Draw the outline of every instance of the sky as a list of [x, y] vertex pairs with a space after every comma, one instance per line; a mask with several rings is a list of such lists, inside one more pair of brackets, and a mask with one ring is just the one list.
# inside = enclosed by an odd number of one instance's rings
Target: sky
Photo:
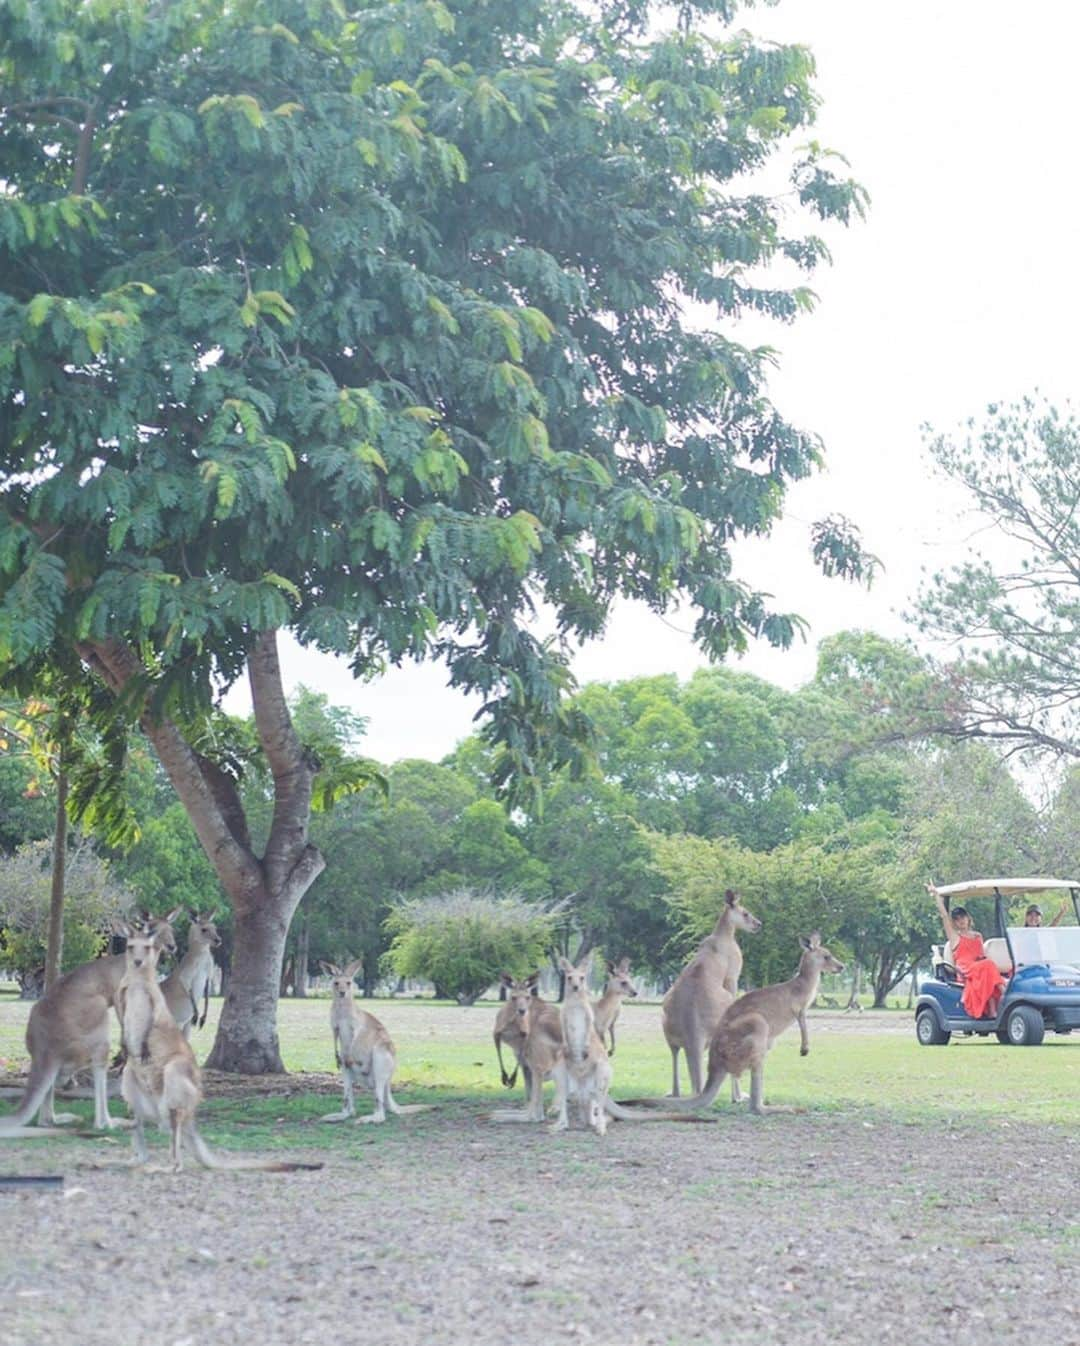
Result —
[[[814, 138], [843, 152], [872, 197], [867, 220], [829, 237], [834, 261], [813, 279], [819, 307], [792, 326], [732, 329], [737, 340], [769, 342], [781, 360], [769, 386], [785, 417], [823, 437], [827, 469], [790, 490], [785, 518], [767, 541], [739, 545], [736, 572], [811, 623], [809, 640], [784, 653], [757, 644], [733, 665], [791, 688], [813, 676], [816, 641], [838, 630], [860, 627], [898, 636], [915, 633], [903, 622], [924, 574], [955, 563], [986, 539], [955, 488], [934, 476], [923, 446], [922, 425], [950, 431], [994, 401], [1011, 401], [1037, 389], [1060, 404], [1069, 398], [1077, 377], [1075, 318], [1080, 309], [1080, 214], [1076, 173], [1074, 65], [1080, 14], [1061, 0], [1030, 0], [1024, 8], [994, 0], [914, 0], [891, 6], [867, 0], [783, 0], [776, 8], [745, 10], [740, 25], [763, 37], [805, 43], [815, 53], [822, 106]], [[292, 646], [282, 650], [286, 679], [324, 692], [370, 719], [363, 750], [385, 763], [404, 757], [440, 758], [470, 731], [478, 702], [446, 688], [445, 670], [433, 665], [395, 669], [373, 683], [356, 683], [343, 663]], [[573, 665], [579, 682], [670, 672], [685, 678], [706, 661], [689, 640], [690, 614], [660, 618], [626, 605], [616, 611], [606, 637], [581, 650]], [[809, 558], [809, 524], [831, 512], [849, 515], [884, 568], [868, 591], [817, 575]], [[242, 695], [234, 692], [228, 708], [243, 714]]]

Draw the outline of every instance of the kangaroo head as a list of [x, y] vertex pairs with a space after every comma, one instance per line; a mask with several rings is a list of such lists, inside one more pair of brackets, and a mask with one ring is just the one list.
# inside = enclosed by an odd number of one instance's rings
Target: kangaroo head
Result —
[[118, 923], [117, 933], [122, 934], [127, 940], [125, 955], [128, 972], [137, 971], [141, 975], [154, 976], [162, 950], [156, 931], [141, 926]]
[[605, 988], [607, 992], [614, 992], [622, 996], [636, 997], [639, 993], [630, 976], [630, 964], [628, 958], [623, 958], [616, 964], [611, 962], [607, 964], [608, 979]]
[[222, 941], [210, 913], [204, 915], [192, 914], [188, 941], [213, 948], [219, 946]]
[[822, 973], [838, 973], [844, 971], [844, 965], [833, 955], [829, 949], [822, 945], [820, 933], [814, 932], [808, 937], [800, 937], [799, 942], [803, 952], [800, 964], [800, 970]]
[[585, 998], [588, 993], [588, 981], [591, 964], [591, 953], [576, 966], [563, 956], [559, 958], [559, 970], [564, 974], [566, 995]]
[[363, 958], [358, 958], [351, 961], [343, 967], [320, 960], [320, 965], [331, 978], [332, 993], [335, 999], [353, 999], [355, 990], [354, 976], [363, 966]]
[[538, 992], [539, 971], [534, 971], [524, 979], [516, 980], [508, 973], [500, 973], [500, 984], [506, 988], [507, 998], [511, 1005], [518, 1028], [524, 1035], [528, 1032], [530, 1011]]
[[761, 920], [748, 911], [741, 903], [736, 893], [729, 888], [725, 893], [724, 904], [720, 919], [732, 929], [745, 931], [749, 933], [758, 933], [762, 927]]

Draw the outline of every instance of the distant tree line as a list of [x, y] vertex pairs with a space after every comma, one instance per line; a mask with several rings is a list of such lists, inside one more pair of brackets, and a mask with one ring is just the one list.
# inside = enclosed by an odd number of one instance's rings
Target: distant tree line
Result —
[[[1044, 807], [1036, 807], [992, 747], [984, 743], [876, 742], [881, 703], [916, 696], [930, 669], [912, 648], [853, 631], [822, 642], [815, 678], [795, 692], [726, 668], [702, 669], [685, 682], [668, 675], [587, 686], [576, 699], [596, 725], [596, 765], [580, 779], [554, 773], [545, 783], [543, 812], [508, 811], [490, 792], [490, 748], [470, 737], [442, 762], [407, 760], [371, 772], [372, 783], [315, 815], [312, 837], [331, 861], [300, 904], [290, 930], [284, 982], [300, 996], [320, 961], [362, 956], [365, 994], [387, 976], [428, 974], [444, 993], [470, 998], [483, 990], [484, 969], [450, 951], [469, 943], [515, 971], [535, 964], [540, 947], [578, 957], [590, 950], [625, 957], [660, 981], [670, 977], [714, 921], [725, 888], [734, 886], [765, 923], [762, 933], [746, 940], [746, 978], [757, 984], [790, 974], [798, 933], [814, 928], [848, 952], [878, 1005], [926, 954], [938, 929], [922, 883], [991, 873], [1077, 870], [1080, 770], [1057, 776]], [[214, 912], [226, 935], [222, 961], [229, 961], [230, 908], [183, 809], [149, 753], [134, 753], [126, 785], [140, 836], [129, 850], [94, 847], [123, 899], [156, 912], [176, 905]], [[9, 964], [27, 956], [25, 877], [32, 853], [47, 868], [47, 848], [18, 851], [51, 832], [50, 783], [33, 777], [28, 763], [0, 754], [0, 841], [22, 857], [0, 885], [0, 927]], [[358, 757], [364, 722], [303, 688], [290, 707], [301, 738], [324, 756]], [[238, 720], [232, 734], [240, 787], [253, 828], [267, 827], [272, 795], [250, 729]], [[525, 907], [520, 939], [508, 942], [507, 903]], [[82, 934], [70, 943], [71, 957], [88, 955]], [[77, 834], [72, 843], [83, 856], [91, 840]], [[478, 915], [485, 897], [495, 903], [494, 914]], [[82, 920], [76, 891], [71, 920]]]

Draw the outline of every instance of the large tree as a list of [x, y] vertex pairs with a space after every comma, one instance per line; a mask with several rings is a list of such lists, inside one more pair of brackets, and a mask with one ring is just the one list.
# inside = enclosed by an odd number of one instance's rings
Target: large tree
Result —
[[1080, 758], [1080, 669], [1076, 657], [1080, 620], [1080, 425], [1072, 411], [1062, 412], [1037, 397], [1011, 406], [991, 406], [982, 422], [971, 421], [957, 433], [932, 435], [929, 447], [940, 469], [965, 490], [975, 515], [991, 526], [981, 530], [979, 547], [965, 563], [935, 577], [921, 595], [917, 614], [923, 631], [959, 651], [942, 669], [937, 694], [908, 709], [915, 724], [957, 736], [989, 738], [1011, 751], [1030, 750]]
[[[813, 470], [820, 446], [772, 407], [763, 383], [773, 352], [738, 345], [730, 329], [745, 311], [787, 320], [813, 303], [805, 285], [779, 286], [760, 268], [779, 261], [811, 273], [827, 254], [813, 218], [849, 221], [864, 196], [809, 137], [816, 105], [812, 57], [803, 47], [762, 44], [731, 28], [732, 0], [683, 4], [677, 29], [649, 2], [401, 3], [347, 13], [342, 0], [6, 1], [0, 38], [0, 678], [90, 666], [151, 740], [235, 909], [237, 954], [211, 1064], [248, 1072], [281, 1069], [274, 1014], [286, 932], [298, 901], [325, 864], [307, 829], [321, 763], [293, 731], [282, 683], [277, 633], [347, 656], [358, 675], [407, 658], [442, 658], [455, 685], [481, 691], [500, 784], [516, 791], [547, 761], [575, 758], [584, 726], [560, 701], [569, 681], [562, 646], [540, 641], [529, 621], [543, 602], [564, 641], [599, 635], [616, 597], [637, 598], [659, 612], [687, 600], [701, 647], [716, 657], [758, 635], [785, 645], [796, 625], [732, 570], [731, 541], [770, 529], [789, 482]], [[274, 795], [266, 846], [254, 846], [228, 758], [220, 758], [211, 710], [221, 690], [246, 672]], [[829, 573], [859, 571], [861, 552], [843, 520], [816, 529], [813, 551]], [[768, 163], [789, 173], [791, 191], [767, 196], [759, 172]]]

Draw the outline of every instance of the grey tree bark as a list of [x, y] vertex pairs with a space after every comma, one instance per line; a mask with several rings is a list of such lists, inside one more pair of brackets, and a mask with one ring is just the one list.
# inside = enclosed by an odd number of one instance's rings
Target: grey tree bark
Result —
[[68, 778], [62, 758], [57, 776], [57, 799], [53, 841], [50, 900], [44, 980], [44, 990], [46, 994], [60, 976], [62, 962], [67, 834], [67, 811]]
[[[223, 1009], [207, 1067], [243, 1074], [284, 1072], [275, 1021], [287, 932], [301, 898], [324, 867], [325, 860], [308, 838], [313, 782], [320, 764], [301, 744], [292, 725], [284, 692], [274, 630], [256, 635], [248, 656], [248, 672], [257, 734], [271, 772], [274, 803], [270, 830], [263, 855], [255, 854], [235, 780], [188, 745], [176, 723], [146, 712], [140, 720], [233, 907], [234, 945]], [[80, 652], [113, 690], [119, 692], [144, 671], [135, 653], [118, 641], [82, 645]]]

